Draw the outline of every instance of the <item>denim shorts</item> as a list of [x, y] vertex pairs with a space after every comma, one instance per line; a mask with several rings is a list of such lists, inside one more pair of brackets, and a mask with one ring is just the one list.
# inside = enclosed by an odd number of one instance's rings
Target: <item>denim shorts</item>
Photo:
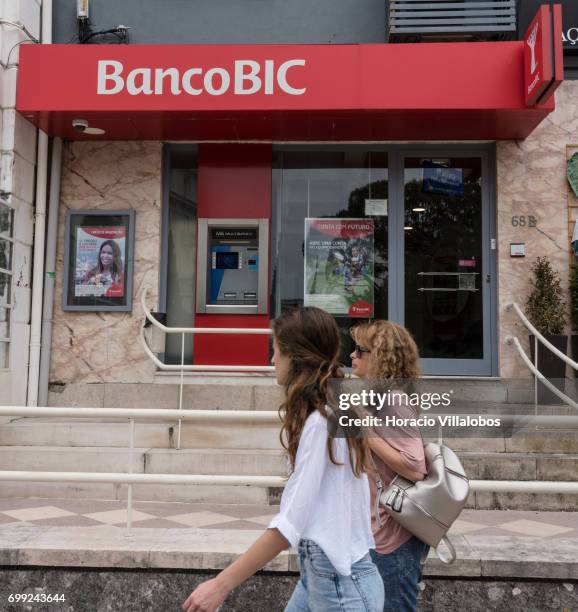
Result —
[[321, 548], [311, 540], [300, 540], [298, 548], [300, 571], [300, 579], [286, 607], [284, 612], [382, 612], [384, 597], [383, 583], [375, 565], [372, 561], [369, 553], [352, 565], [351, 575], [347, 576], [338, 573]]
[[418, 585], [421, 579], [422, 570], [421, 561], [422, 556], [429, 547], [413, 535], [409, 540], [390, 553], [384, 554], [371, 550], [371, 557], [377, 566], [384, 584], [385, 593], [384, 612], [415, 612], [417, 604]]

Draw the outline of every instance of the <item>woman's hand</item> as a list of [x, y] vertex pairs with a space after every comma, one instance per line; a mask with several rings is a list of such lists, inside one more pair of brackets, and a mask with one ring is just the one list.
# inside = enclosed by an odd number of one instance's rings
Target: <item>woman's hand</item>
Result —
[[200, 584], [189, 596], [182, 606], [183, 612], [214, 612], [225, 600], [230, 591], [220, 582], [218, 578], [214, 578]]
[[232, 589], [243, 582], [289, 546], [289, 542], [284, 537], [277, 528], [268, 528], [247, 551], [213, 579], [204, 582], [195, 589], [181, 607], [184, 612], [214, 612], [224, 601]]

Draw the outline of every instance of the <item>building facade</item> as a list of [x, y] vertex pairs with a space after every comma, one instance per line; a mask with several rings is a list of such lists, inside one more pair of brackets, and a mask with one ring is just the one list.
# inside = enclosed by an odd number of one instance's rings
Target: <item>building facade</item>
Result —
[[[2, 187], [12, 214], [10, 270], [2, 272], [11, 284], [10, 333], [1, 344], [5, 353], [1, 402], [38, 401], [26, 395], [31, 295], [32, 204], [34, 200], [35, 124], [63, 143], [54, 268], [54, 291], [42, 293], [51, 306], [52, 334], [41, 339], [50, 374], [39, 382], [39, 395], [52, 404], [102, 405], [104, 395], [148, 394], [163, 378], [138, 341], [143, 317], [140, 300], [145, 287], [149, 306], [171, 327], [264, 327], [287, 307], [318, 304], [333, 313], [343, 331], [345, 360], [350, 349], [347, 328], [366, 317], [390, 318], [406, 325], [417, 339], [426, 375], [516, 378], [528, 373], [505, 337], [526, 334], [508, 303], [525, 303], [534, 258], [547, 254], [566, 286], [576, 200], [566, 180], [567, 161], [578, 149], [578, 117], [573, 52], [578, 43], [571, 10], [563, 20], [566, 78], [552, 99], [528, 108], [523, 101], [523, 36], [540, 3], [522, 2], [510, 40], [394, 42], [387, 20], [391, 9], [384, 1], [350, 2], [269, 2], [268, 10], [247, 1], [186, 3], [174, 1], [143, 8], [141, 2], [90, 2], [90, 26], [78, 22], [74, 2], [53, 2], [53, 48], [17, 48], [23, 61], [18, 81], [18, 113], [15, 100], [3, 100], [4, 131], [23, 136], [2, 141]], [[184, 360], [186, 364], [266, 366], [270, 356], [267, 337], [204, 335], [186, 338]], [[100, 252], [110, 236], [116, 236], [120, 272], [98, 271]], [[165, 363], [181, 363], [181, 338], [168, 336], [157, 352]], [[5, 58], [4, 81], [18, 72]]]

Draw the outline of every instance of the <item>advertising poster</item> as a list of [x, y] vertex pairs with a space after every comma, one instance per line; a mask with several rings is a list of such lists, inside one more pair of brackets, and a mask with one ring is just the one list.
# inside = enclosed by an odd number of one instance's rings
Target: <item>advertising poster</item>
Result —
[[318, 306], [331, 314], [353, 317], [367, 318], [373, 316], [374, 308], [374, 227], [373, 220], [363, 219], [343, 219], [305, 218], [304, 306]]
[[78, 226], [76, 230], [76, 246], [74, 270], [75, 275], [74, 292], [74, 297], [111, 297], [122, 298], [125, 294], [125, 278], [124, 269], [126, 257], [126, 226], [109, 226], [105, 227], [89, 226]]

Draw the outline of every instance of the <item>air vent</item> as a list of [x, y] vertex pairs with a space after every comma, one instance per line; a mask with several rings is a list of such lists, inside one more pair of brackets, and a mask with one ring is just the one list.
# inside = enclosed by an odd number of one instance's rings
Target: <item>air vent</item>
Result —
[[387, 37], [389, 42], [422, 42], [470, 40], [479, 41], [517, 39], [517, 0], [389, 0], [388, 7]]

